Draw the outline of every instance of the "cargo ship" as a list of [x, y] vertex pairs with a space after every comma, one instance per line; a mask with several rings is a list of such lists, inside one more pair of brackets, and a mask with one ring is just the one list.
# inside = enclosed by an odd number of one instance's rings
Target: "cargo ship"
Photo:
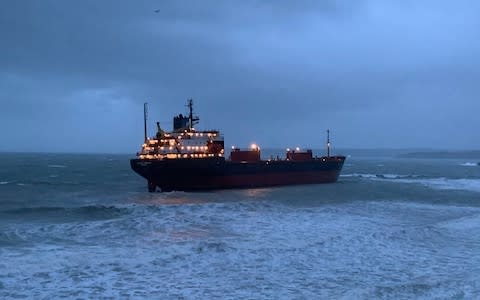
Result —
[[287, 149], [284, 157], [271, 157], [267, 159], [262, 159], [260, 146], [253, 144], [247, 149], [232, 147], [229, 157], [225, 158], [224, 136], [217, 130], [196, 130], [194, 126], [198, 124], [199, 118], [193, 114], [193, 102], [190, 98], [187, 105], [189, 111], [188, 115], [179, 114], [173, 118], [173, 130], [169, 132], [163, 130], [158, 121], [156, 135], [152, 137], [147, 137], [147, 103], [144, 104], [144, 142], [136, 158], [130, 160], [131, 168], [138, 174], [146, 179], [149, 192], [188, 191], [251, 188], [290, 185], [332, 183], [337, 181], [345, 160], [345, 156], [331, 156], [329, 132], [327, 130], [327, 156], [314, 157], [312, 150]]

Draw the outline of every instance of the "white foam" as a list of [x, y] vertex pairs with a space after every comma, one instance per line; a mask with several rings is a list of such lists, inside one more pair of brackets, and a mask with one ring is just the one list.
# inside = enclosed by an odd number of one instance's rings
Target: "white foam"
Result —
[[386, 203], [382, 203], [371, 201], [367, 202], [373, 205], [385, 207], [385, 208], [390, 207], [390, 208], [395, 207], [395, 209], [399, 208], [406, 209], [412, 209], [416, 211], [431, 211], [429, 212], [438, 211], [443, 214], [448, 211], [448, 212], [463, 213], [478, 213], [479, 209], [475, 207], [457, 206], [449, 204], [442, 204], [434, 203], [436, 204], [428, 203], [422, 203], [406, 201], [394, 201]]
[[52, 164], [47, 166], [50, 168], [65, 168], [68, 166], [62, 165]]
[[343, 174], [339, 176], [342, 177], [355, 177], [364, 178], [368, 178], [372, 179], [377, 177], [377, 175], [373, 174], [366, 174], [358, 173], [354, 173], [352, 174]]
[[1, 180], [0, 185], [4, 185], [10, 183], [7, 181], [2, 181]]
[[377, 177], [389, 179], [396, 179], [409, 177], [409, 175], [405, 175], [391, 174], [381, 174], [383, 175], [378, 175]]
[[356, 177], [369, 179], [378, 180], [393, 179], [397, 179], [411, 177], [416, 177], [411, 175], [390, 174], [379, 174], [353, 173], [351, 174], [344, 174], [339, 176], [342, 177]]
[[468, 162], [460, 164], [460, 166], [470, 166], [468, 167], [474, 166], [478, 166], [478, 163], [472, 162]]

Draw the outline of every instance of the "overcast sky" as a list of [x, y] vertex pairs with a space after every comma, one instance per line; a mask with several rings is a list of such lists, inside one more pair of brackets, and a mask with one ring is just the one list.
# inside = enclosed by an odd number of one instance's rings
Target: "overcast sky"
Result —
[[361, 148], [384, 147], [392, 148], [421, 147], [452, 149], [480, 148], [480, 1], [399, 0], [245, 1], [125, 1], [8, 0], [0, 2], [0, 151], [122, 152], [135, 154], [143, 140], [143, 102], [149, 102], [150, 132], [154, 130], [154, 122], [158, 120], [166, 130], [171, 130], [173, 114], [186, 113], [186, 99], [193, 98], [201, 122], [197, 129], [219, 128], [225, 135], [226, 145], [248, 146], [252, 141], [266, 147], [308, 146], [322, 148], [326, 129], [331, 128], [335, 146]]

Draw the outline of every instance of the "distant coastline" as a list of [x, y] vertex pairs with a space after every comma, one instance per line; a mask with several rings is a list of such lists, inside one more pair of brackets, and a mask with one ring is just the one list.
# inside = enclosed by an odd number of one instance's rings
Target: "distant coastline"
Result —
[[401, 154], [397, 155], [397, 157], [402, 158], [425, 158], [448, 159], [480, 159], [480, 150], [471, 150], [469, 151], [431, 151], [413, 152]]

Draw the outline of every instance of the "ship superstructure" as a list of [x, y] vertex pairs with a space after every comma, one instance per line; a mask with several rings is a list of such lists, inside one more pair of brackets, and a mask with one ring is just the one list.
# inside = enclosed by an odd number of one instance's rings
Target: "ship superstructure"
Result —
[[165, 132], [160, 126], [159, 122], [157, 122], [157, 132], [155, 136], [149, 139], [145, 133], [145, 141], [138, 155], [140, 159], [184, 159], [222, 157], [224, 156], [224, 139], [218, 130], [199, 131], [195, 130], [194, 125], [196, 125], [200, 118], [193, 116], [193, 100], [190, 99], [187, 106], [189, 107], [189, 115], [187, 116], [180, 114], [173, 119], [173, 132]]

